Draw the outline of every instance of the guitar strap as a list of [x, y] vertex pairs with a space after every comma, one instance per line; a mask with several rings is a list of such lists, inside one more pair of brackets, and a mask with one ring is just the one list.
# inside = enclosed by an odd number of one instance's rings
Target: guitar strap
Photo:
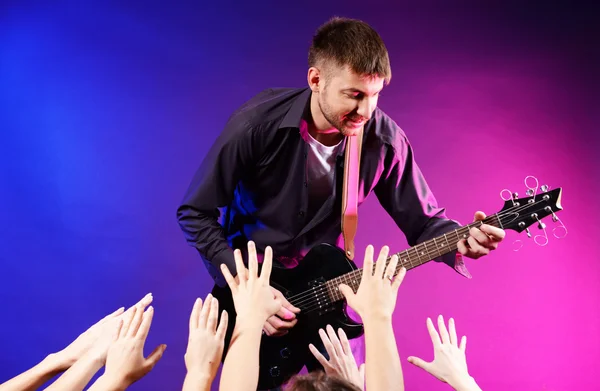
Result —
[[341, 228], [343, 237], [346, 256], [353, 261], [355, 253], [354, 240], [357, 231], [358, 217], [357, 213], [358, 201], [358, 193], [360, 166], [360, 159], [364, 127], [361, 127], [357, 135], [352, 137], [348, 137], [346, 146], [342, 197], [342, 211]]

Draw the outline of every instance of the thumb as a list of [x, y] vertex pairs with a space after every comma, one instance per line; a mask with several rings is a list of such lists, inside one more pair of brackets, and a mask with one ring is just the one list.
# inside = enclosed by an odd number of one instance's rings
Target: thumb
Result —
[[429, 368], [430, 365], [431, 364], [417, 357], [411, 356], [406, 359], [410, 362], [410, 363], [428, 372], [429, 372], [428, 368]]
[[486, 218], [486, 214], [485, 213], [481, 211], [477, 211], [474, 215], [474, 221], [478, 221], [482, 220]]
[[351, 301], [352, 303], [355, 297], [355, 294], [351, 288], [348, 285], [344, 284], [340, 284], [339, 286], [339, 290], [345, 298], [349, 305], [352, 307]]
[[279, 299], [282, 305], [285, 309], [294, 313], [296, 313], [300, 312], [300, 309], [292, 305], [282, 293], [278, 290], [272, 287], [270, 287], [273, 293], [275, 298]]
[[166, 350], [167, 346], [166, 344], [162, 344], [162, 345], [157, 346], [147, 358], [146, 361], [146, 365], [149, 369], [147, 370], [151, 370], [162, 357], [165, 350]]

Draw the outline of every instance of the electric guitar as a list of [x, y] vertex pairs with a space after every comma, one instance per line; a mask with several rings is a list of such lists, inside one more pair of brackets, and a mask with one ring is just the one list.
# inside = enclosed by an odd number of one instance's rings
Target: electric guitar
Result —
[[[309, 350], [309, 343], [317, 344], [321, 342], [317, 331], [329, 324], [335, 329], [342, 328], [350, 339], [363, 335], [363, 325], [354, 321], [347, 315], [345, 300], [338, 287], [341, 283], [348, 285], [356, 292], [361, 282], [362, 270], [346, 257], [343, 249], [327, 244], [321, 244], [311, 249], [296, 268], [290, 269], [272, 268], [270, 280], [271, 286], [281, 291], [290, 303], [302, 310], [297, 316], [298, 322], [286, 335], [279, 337], [262, 336], [260, 352], [259, 389], [269, 389], [279, 387], [296, 374], [308, 363], [318, 364]], [[483, 223], [506, 230], [510, 229], [519, 232], [527, 231], [527, 235], [531, 236], [528, 227], [536, 223], [545, 232], [545, 224], [540, 220], [551, 215], [554, 221], [560, 221], [554, 213], [563, 209], [560, 204], [562, 189], [558, 188], [550, 191], [544, 186], [543, 193], [534, 195], [528, 190], [529, 197], [520, 199], [513, 197], [506, 199], [504, 206], [500, 212], [427, 241], [398, 253], [397, 273], [402, 266], [408, 270], [424, 264], [433, 259], [456, 250], [459, 240], [468, 238], [470, 228], [479, 226]], [[227, 351], [235, 323], [235, 308], [229, 287], [222, 288], [215, 286], [211, 294], [218, 299], [220, 309], [225, 309], [229, 316], [228, 328], [225, 339], [225, 352]]]

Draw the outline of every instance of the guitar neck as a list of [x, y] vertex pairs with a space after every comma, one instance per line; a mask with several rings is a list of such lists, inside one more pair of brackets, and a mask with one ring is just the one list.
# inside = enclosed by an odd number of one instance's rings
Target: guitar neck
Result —
[[[398, 264], [394, 272], [395, 276], [402, 266], [409, 270], [424, 264], [436, 258], [457, 250], [457, 245], [460, 240], [468, 238], [470, 229], [474, 227], [479, 227], [483, 224], [503, 228], [497, 213], [484, 219], [459, 228], [398, 253], [394, 254], [398, 256]], [[331, 297], [333, 301], [343, 300], [343, 296], [338, 288], [341, 283], [345, 284], [351, 287], [355, 293], [360, 285], [362, 274], [362, 269], [358, 269], [330, 280], [326, 284]], [[391, 256], [386, 259], [386, 267], [391, 259]]]

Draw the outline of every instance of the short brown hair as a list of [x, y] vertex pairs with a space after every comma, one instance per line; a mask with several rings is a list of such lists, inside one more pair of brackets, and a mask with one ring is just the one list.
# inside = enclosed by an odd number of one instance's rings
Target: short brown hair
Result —
[[305, 375], [297, 375], [293, 377], [291, 381], [285, 389], [287, 391], [361, 391], [361, 388], [340, 377], [326, 375], [323, 371], [315, 371]]
[[338, 17], [334, 17], [319, 27], [314, 35], [308, 58], [309, 67], [315, 67], [332, 60], [339, 66], [349, 66], [351, 70], [360, 75], [376, 75], [385, 79], [387, 84], [391, 79], [391, 68], [387, 49], [381, 37], [371, 26], [360, 20]]

